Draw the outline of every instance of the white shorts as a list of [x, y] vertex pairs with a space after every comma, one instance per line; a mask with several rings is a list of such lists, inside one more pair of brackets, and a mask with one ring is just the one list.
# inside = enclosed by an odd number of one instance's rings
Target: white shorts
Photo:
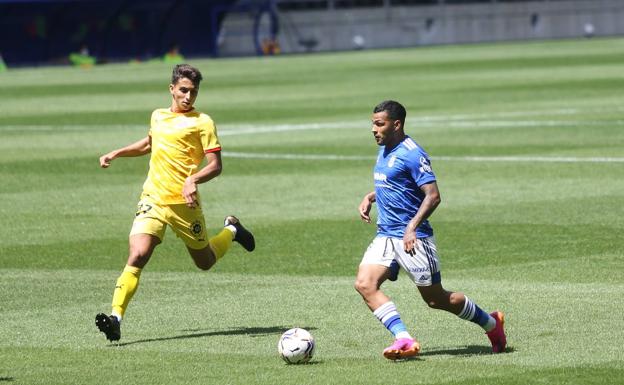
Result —
[[400, 266], [410, 277], [417, 286], [429, 286], [441, 282], [440, 266], [434, 237], [419, 238], [416, 243], [414, 256], [405, 252], [403, 246], [403, 239], [383, 236], [377, 236], [371, 243], [365, 253], [360, 264], [372, 264], [390, 267], [391, 263], [396, 260]]

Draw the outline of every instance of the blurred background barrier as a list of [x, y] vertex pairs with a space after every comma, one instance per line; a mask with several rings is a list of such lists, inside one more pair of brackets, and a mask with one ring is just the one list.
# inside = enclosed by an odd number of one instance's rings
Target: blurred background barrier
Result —
[[79, 65], [117, 61], [182, 60], [186, 57], [266, 55], [293, 53], [446, 44], [539, 39], [551, 39], [624, 35], [624, 1], [616, 0], [353, 0], [22, 0], [0, 0], [0, 54], [7, 65], [74, 64]]

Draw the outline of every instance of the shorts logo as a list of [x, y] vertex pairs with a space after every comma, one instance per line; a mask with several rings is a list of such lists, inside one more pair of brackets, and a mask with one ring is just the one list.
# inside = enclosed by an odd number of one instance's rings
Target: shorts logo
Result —
[[193, 235], [197, 236], [201, 234], [203, 230], [201, 222], [197, 221], [196, 221], [191, 224], [190, 229], [193, 234]]
[[424, 275], [420, 276], [419, 280], [421, 281], [425, 281], [429, 279], [429, 276], [427, 275]]
[[135, 213], [135, 216], [138, 216], [142, 214], [146, 214], [148, 211], [152, 209], [152, 206], [148, 204], [139, 202], [141, 203], [138, 204], [136, 215]]

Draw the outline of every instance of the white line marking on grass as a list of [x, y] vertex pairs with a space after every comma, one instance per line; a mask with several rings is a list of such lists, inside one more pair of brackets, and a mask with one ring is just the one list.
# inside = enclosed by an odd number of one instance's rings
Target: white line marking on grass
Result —
[[430, 121], [432, 120], [436, 121], [443, 120], [474, 120], [487, 119], [495, 117], [516, 117], [539, 116], [562, 115], [573, 115], [585, 112], [577, 109], [556, 109], [554, 110], [544, 110], [522, 111], [508, 111], [485, 113], [457, 114], [453, 115], [419, 116], [413, 117], [418, 121]]
[[[550, 120], [498, 120], [502, 118], [552, 116], [569, 116], [604, 111], [620, 111], [624, 109], [616, 105], [603, 108], [591, 108], [587, 109], [567, 108], [547, 110], [515, 111], [506, 111], [486, 113], [475, 113], [421, 116], [412, 116], [407, 123], [408, 127], [417, 129], [421, 127], [437, 127], [444, 125], [451, 127], [513, 127], [565, 126], [624, 125], [623, 120], [609, 121]], [[219, 134], [222, 136], [228, 136], [248, 134], [282, 132], [302, 130], [315, 130], [337, 128], [365, 128], [370, 126], [370, 122], [366, 120], [350, 120], [332, 122], [291, 124], [263, 125], [241, 124], [225, 124], [221, 127], [225, 129]], [[68, 125], [15, 125], [0, 126], [0, 132], [4, 130], [21, 131], [63, 131], [86, 130], [91, 128], [90, 124]], [[109, 125], [95, 125], [99, 130], [112, 129], [148, 129], [148, 125], [122, 124], [111, 124]]]
[[288, 124], [264, 125], [228, 125], [226, 130], [222, 130], [219, 134], [219, 136], [231, 136], [247, 134], [283, 132], [305, 130], [315, 130], [335, 128], [340, 127], [355, 128], [364, 126], [362, 122], [338, 122], [316, 123]]
[[[495, 120], [460, 121], [422, 118], [415, 118], [406, 124], [408, 129], [415, 129], [432, 127], [465, 128], [502, 128], [525, 127], [572, 127], [595, 126], [619, 126], [624, 125], [624, 120], [608, 121], [577, 121], [555, 120]], [[236, 136], [241, 135], [297, 131], [310, 130], [337, 129], [335, 128], [360, 128], [365, 129], [369, 127], [370, 123], [366, 121], [346, 121], [340, 122], [336, 122], [297, 124], [259, 125], [228, 125], [218, 134], [221, 136]]]
[[[416, 130], [424, 128], [436, 128], [440, 127], [457, 128], [498, 128], [531, 127], [572, 127], [595, 126], [624, 126], [624, 120], [600, 121], [537, 120], [467, 120], [461, 121], [456, 117], [435, 117], [415, 117], [406, 123], [408, 130]], [[219, 131], [219, 136], [233, 136], [311, 130], [319, 130], [343, 128], [361, 128], [365, 130], [371, 126], [369, 121], [342, 121], [318, 123], [285, 124], [267, 125], [246, 125], [224, 124]], [[101, 130], [144, 130], [145, 132], [149, 129], [147, 125], [98, 125], [94, 127], [87, 125], [8, 125], [0, 127], [0, 131], [36, 131], [43, 132], [56, 131], [60, 132], [73, 131], [88, 131], [94, 128]]]
[[536, 156], [433, 156], [432, 160], [449, 161], [489, 162], [533, 162], [556, 163], [624, 163], [624, 157], [558, 157]]
[[445, 121], [417, 123], [413, 128], [417, 129], [420, 127], [439, 127], [443, 126], [447, 127], [460, 128], [465, 127], [470, 128], [474, 127], [479, 128], [486, 127], [484, 128], [521, 127], [571, 127], [594, 126], [624, 125], [624, 121], [570, 121], [548, 120], [522, 120], [516, 121], [512, 120], [508, 121], [500, 120], [484, 120], [480, 121]]
[[[559, 163], [624, 163], [624, 157], [556, 157], [534, 156], [431, 156], [432, 160], [441, 161], [491, 162], [526, 162]], [[226, 157], [251, 159], [286, 160], [339, 160], [356, 161], [363, 160], [372, 161], [377, 157], [371, 156], [347, 155], [325, 154], [294, 154], [260, 153], [234, 152], [224, 151], [222, 155]]]
[[266, 153], [255, 153], [233, 152], [224, 151], [222, 156], [235, 158], [256, 159], [283, 160], [348, 160], [352, 161], [361, 160], [365, 160], [370, 161], [376, 158], [372, 156], [344, 155], [324, 154], [288, 154]]
[[4, 130], [9, 131], [55, 131], [59, 132], [68, 131], [88, 131], [96, 129], [103, 131], [106, 130], [129, 130], [142, 129], [147, 133], [149, 129], [149, 125], [92, 125], [82, 124], [80, 125], [14, 125], [0, 126], [0, 132]]

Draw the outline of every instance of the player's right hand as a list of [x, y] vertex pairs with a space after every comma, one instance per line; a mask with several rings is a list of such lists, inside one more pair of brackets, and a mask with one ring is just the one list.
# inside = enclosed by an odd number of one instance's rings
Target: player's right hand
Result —
[[196, 182], [194, 181], [192, 177], [187, 177], [184, 183], [183, 187], [182, 194], [185, 200], [187, 207], [194, 208], [198, 206], [198, 196], [197, 191], [198, 191]]
[[105, 154], [99, 158], [100, 166], [100, 167], [104, 168], [108, 168], [110, 166], [110, 162], [114, 159], [113, 158], [110, 154]]
[[366, 198], [360, 203], [359, 208], [359, 212], [361, 219], [367, 223], [371, 223], [371, 219], [369, 214], [371, 209], [372, 204], [371, 203], [369, 199]]

